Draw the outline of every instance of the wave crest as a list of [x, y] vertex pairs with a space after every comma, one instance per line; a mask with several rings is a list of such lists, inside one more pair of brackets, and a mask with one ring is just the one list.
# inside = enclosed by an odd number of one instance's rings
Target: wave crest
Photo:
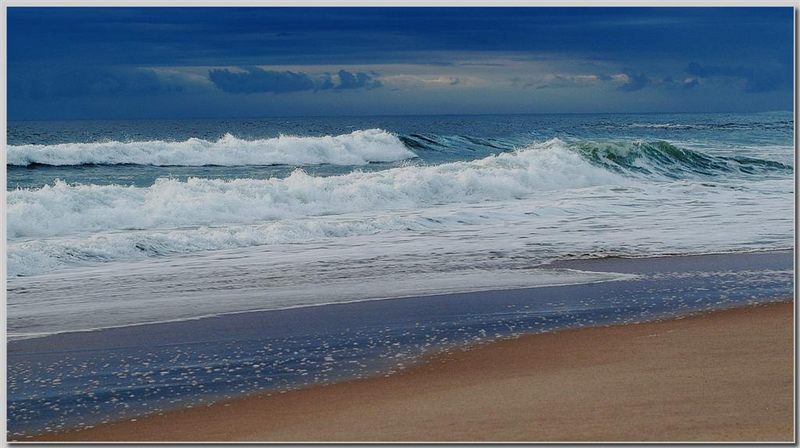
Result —
[[[184, 181], [162, 178], [149, 187], [69, 184], [61, 180], [37, 189], [18, 189], [7, 192], [8, 266], [9, 275], [33, 275], [68, 265], [263, 245], [303, 242], [319, 238], [336, 238], [393, 231], [448, 229], [465, 221], [463, 211], [488, 205], [496, 211], [485, 215], [481, 210], [470, 214], [495, 223], [506, 219], [495, 212], [564, 193], [573, 197], [614, 196], [618, 187], [635, 187], [636, 192], [697, 183], [669, 182], [676, 178], [713, 182], [732, 182], [738, 185], [745, 179], [788, 181], [793, 167], [766, 160], [716, 156], [679, 148], [664, 142], [567, 142], [557, 139], [475, 160], [429, 165], [410, 165], [372, 172], [355, 171], [337, 176], [311, 176], [299, 168], [286, 178], [225, 180], [193, 178]], [[529, 218], [535, 220], [541, 219], [541, 209]]]
[[309, 137], [287, 136], [255, 140], [242, 140], [228, 133], [216, 142], [193, 138], [180, 142], [157, 141], [131, 142], [71, 143], [51, 145], [21, 145], [8, 147], [7, 164], [14, 166], [26, 166], [34, 164], [59, 166], [131, 164], [136, 165], [175, 166], [310, 165], [328, 164], [337, 165], [363, 165], [373, 162], [392, 162], [417, 157], [396, 136], [381, 129], [369, 129], [336, 136]]
[[367, 211], [426, 207], [442, 204], [518, 199], [540, 191], [587, 187], [604, 184], [624, 184], [630, 181], [623, 176], [591, 164], [559, 142], [554, 142], [547, 151], [540, 145], [527, 150], [500, 154], [468, 162], [455, 162], [429, 166], [406, 166], [374, 172], [357, 171], [342, 175], [324, 177], [312, 176], [299, 169], [286, 178], [228, 180], [193, 178], [183, 181], [163, 178], [146, 188], [115, 185], [71, 185], [61, 181], [36, 189], [22, 189], [8, 192], [8, 236], [13, 239], [113, 230], [151, 229], [209, 225], [248, 224], [266, 221]]
[[61, 180], [37, 189], [21, 189], [8, 192], [8, 235], [11, 239], [54, 236], [97, 231], [175, 228], [179, 227], [261, 223], [267, 221], [380, 210], [416, 209], [438, 205], [519, 199], [544, 191], [562, 190], [603, 185], [630, 185], [645, 181], [671, 180], [676, 178], [727, 179], [731, 174], [748, 175], [791, 174], [792, 167], [776, 162], [758, 159], [713, 156], [677, 147], [665, 142], [569, 143], [554, 139], [517, 151], [500, 153], [481, 159], [432, 165], [412, 165], [373, 172], [356, 171], [336, 176], [311, 176], [299, 168], [286, 178], [228, 180], [191, 178], [185, 181], [161, 178], [149, 187], [67, 184]]
[[664, 141], [645, 142], [641, 141], [613, 141], [609, 142], [577, 142], [570, 147], [591, 163], [610, 170], [631, 175], [657, 175], [675, 179], [695, 175], [704, 176], [715, 176], [727, 174], [763, 175], [776, 174], [792, 174], [792, 167], [779, 162], [747, 157], [735, 157], [710, 155], [676, 146]]

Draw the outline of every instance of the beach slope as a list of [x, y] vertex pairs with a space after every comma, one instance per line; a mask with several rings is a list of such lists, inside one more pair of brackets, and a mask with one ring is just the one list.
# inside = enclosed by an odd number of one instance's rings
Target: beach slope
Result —
[[88, 430], [49, 435], [38, 440], [109, 441], [587, 441], [793, 441], [793, 307], [789, 302], [709, 313], [685, 318], [642, 324], [580, 329], [520, 337], [449, 353], [395, 375], [310, 388], [283, 394], [262, 395], [95, 427]]

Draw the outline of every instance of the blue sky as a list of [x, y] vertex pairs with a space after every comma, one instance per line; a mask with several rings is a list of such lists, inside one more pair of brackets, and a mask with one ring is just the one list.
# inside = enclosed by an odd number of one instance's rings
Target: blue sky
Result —
[[634, 112], [698, 112], [787, 110], [792, 108], [792, 8], [15, 8], [8, 8], [8, 113], [10, 119], [51, 119], [233, 117], [332, 115]]

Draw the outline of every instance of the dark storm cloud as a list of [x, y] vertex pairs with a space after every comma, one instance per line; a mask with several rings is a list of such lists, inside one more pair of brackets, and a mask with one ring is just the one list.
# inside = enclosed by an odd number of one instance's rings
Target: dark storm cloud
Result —
[[119, 96], [146, 95], [181, 92], [185, 88], [179, 81], [159, 77], [156, 72], [147, 69], [108, 67], [67, 67], [41, 67], [31, 68], [26, 71], [13, 71], [9, 72], [10, 95], [23, 98], [38, 99], [65, 98], [87, 96]]
[[686, 60], [704, 60], [710, 57], [784, 57], [792, 51], [792, 42], [783, 35], [792, 29], [792, 8], [431, 8], [9, 8], [9, 60], [76, 60], [90, 53], [95, 64], [236, 66], [296, 63], [373, 63], [406, 61], [450, 64], [438, 54], [423, 60], [419, 52], [492, 51], [571, 54], [601, 58], [682, 57]]
[[226, 92], [233, 93], [250, 93], [265, 92], [280, 93], [310, 90], [315, 89], [315, 83], [306, 73], [287, 71], [269, 71], [254, 67], [252, 68], [245, 68], [243, 72], [234, 72], [227, 69], [214, 69], [209, 71], [209, 78], [216, 87]]
[[213, 69], [208, 72], [209, 79], [216, 87], [225, 92], [238, 94], [255, 93], [281, 93], [316, 90], [376, 88], [382, 86], [381, 82], [376, 78], [377, 73], [351, 72], [343, 69], [338, 72], [335, 79], [328, 73], [315, 77], [303, 72], [266, 70], [256, 67], [247, 67], [236, 71], [225, 69]]
[[737, 68], [733, 67], [704, 66], [696, 62], [690, 62], [685, 70], [687, 73], [701, 77], [720, 76], [742, 76], [744, 71], [741, 67]]
[[[529, 78], [513, 68], [529, 64], [532, 78], [563, 73], [594, 73], [608, 94], [591, 105], [599, 111], [634, 108], [638, 110], [683, 109], [691, 111], [728, 104], [746, 110], [771, 110], [792, 108], [793, 9], [789, 7], [596, 8], [592, 7], [430, 8], [280, 8], [16, 7], [7, 9], [8, 115], [10, 119], [49, 117], [95, 117], [138, 115], [196, 116], [198, 109], [212, 110], [219, 115], [241, 114], [243, 97], [260, 92], [280, 93], [282, 98], [309, 91], [348, 92], [349, 109], [328, 104], [337, 113], [384, 113], [395, 104], [385, 98], [393, 77], [464, 80], [457, 87], [431, 98], [429, 82], [406, 83], [397, 113], [424, 109], [430, 113], [477, 113], [525, 110], [535, 104], [536, 112], [559, 111], [579, 98], [586, 83], [555, 79], [552, 99], [533, 103], [526, 96], [504, 92], [502, 82], [513, 76]], [[325, 102], [340, 101], [343, 96], [317, 95], [302, 102], [254, 102], [254, 115], [318, 113]], [[316, 66], [343, 67], [407, 67], [409, 72], [380, 68], [384, 77], [365, 70], [325, 73]], [[266, 68], [239, 70], [230, 67], [263, 67], [293, 66], [292, 72]], [[602, 73], [629, 73], [624, 85]], [[688, 62], [697, 60], [687, 81], [682, 81]], [[730, 99], [743, 89], [751, 94], [732, 103]], [[139, 106], [118, 110], [122, 98]], [[686, 95], [686, 103], [676, 103], [678, 93]], [[669, 84], [660, 81], [669, 75], [677, 80]], [[652, 95], [628, 95], [645, 89]], [[548, 74], [541, 66], [556, 65]], [[217, 67], [210, 74], [200, 67]]]
[[749, 93], [757, 93], [773, 91], [786, 87], [791, 87], [792, 83], [792, 70], [790, 66], [726, 66], [704, 65], [694, 62], [690, 62], [686, 68], [686, 72], [697, 77], [702, 78], [725, 77], [742, 79], [745, 83], [745, 91]]
[[340, 84], [335, 88], [342, 89], [373, 88], [379, 87], [383, 86], [380, 80], [375, 79], [376, 73], [363, 73], [365, 72], [352, 73], [341, 69], [338, 73]]
[[652, 82], [648, 76], [643, 73], [627, 73], [628, 80], [623, 84], [618, 87], [618, 90], [624, 92], [632, 92], [640, 90], [648, 86]]

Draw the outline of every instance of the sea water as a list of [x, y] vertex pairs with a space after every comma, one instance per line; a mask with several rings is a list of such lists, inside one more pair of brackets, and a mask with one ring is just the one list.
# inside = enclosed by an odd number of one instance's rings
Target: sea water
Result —
[[746, 114], [550, 115], [293, 118], [215, 120], [12, 122], [9, 126], [7, 205], [8, 331], [13, 339], [61, 332], [186, 319], [235, 312], [289, 308], [349, 301], [467, 291], [608, 281], [623, 277], [613, 274], [530, 268], [560, 259], [753, 251], [793, 247], [793, 118], [790, 112]]

